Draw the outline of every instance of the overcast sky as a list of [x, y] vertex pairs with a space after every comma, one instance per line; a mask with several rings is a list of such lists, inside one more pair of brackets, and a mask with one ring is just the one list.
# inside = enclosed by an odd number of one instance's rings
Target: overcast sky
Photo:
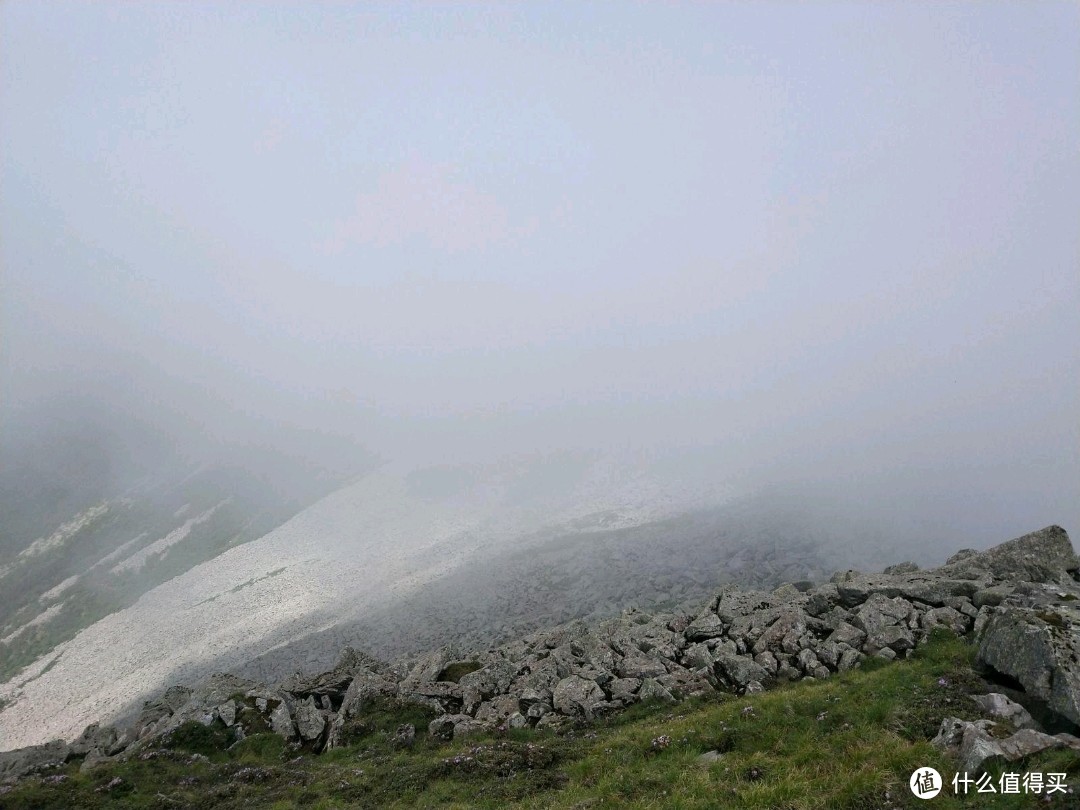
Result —
[[957, 491], [956, 508], [1007, 511], [1015, 520], [1080, 524], [1080, 7], [1075, 3], [812, 3], [614, 4], [66, 3], [0, 3], [0, 382], [5, 406], [34, 404], [73, 392], [145, 414], [179, 412], [216, 436], [251, 418], [334, 427], [388, 456], [430, 453], [441, 461], [496, 446], [713, 446], [739, 468], [842, 481], [873, 475], [936, 491], [943, 510]]

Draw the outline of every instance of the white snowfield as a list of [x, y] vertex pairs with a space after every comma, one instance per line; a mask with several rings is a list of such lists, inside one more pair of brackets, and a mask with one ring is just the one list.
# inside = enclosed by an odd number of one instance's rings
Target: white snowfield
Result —
[[572, 486], [552, 495], [521, 497], [506, 469], [489, 469], [468, 491], [448, 497], [425, 497], [411, 494], [403, 471], [386, 468], [337, 491], [258, 540], [237, 547], [144, 594], [137, 603], [90, 626], [0, 686], [0, 751], [61, 739], [74, 739], [90, 722], [107, 722], [179, 679], [188, 682], [209, 672], [225, 670], [283, 640], [298, 638], [339, 621], [353, 619], [378, 606], [389, 593], [408, 594], [461, 564], [474, 550], [528, 540], [539, 528], [588, 528], [590, 516], [604, 511], [604, 528], [640, 524], [719, 499], [721, 493], [694, 491], [676, 482], [658, 483], [639, 466], [592, 461]]

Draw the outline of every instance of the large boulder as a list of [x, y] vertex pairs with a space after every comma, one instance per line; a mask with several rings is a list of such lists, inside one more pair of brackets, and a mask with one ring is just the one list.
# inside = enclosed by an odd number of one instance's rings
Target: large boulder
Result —
[[272, 731], [287, 739], [291, 739], [295, 737], [297, 733], [296, 726], [286, 701], [282, 701], [271, 711], [270, 720]]
[[1034, 607], [1009, 606], [998, 608], [983, 632], [977, 656], [979, 661], [1019, 681], [1029, 694], [1047, 703], [1047, 707], [1080, 725], [1080, 613], [1073, 606], [1044, 606]]
[[582, 716], [588, 719], [592, 719], [596, 711], [606, 700], [606, 695], [595, 681], [576, 675], [571, 675], [558, 683], [553, 692], [553, 703], [556, 710], [565, 715]]
[[316, 707], [313, 696], [309, 696], [306, 700], [298, 704], [295, 711], [295, 721], [298, 732], [302, 740], [317, 744], [321, 739], [326, 727], [326, 719], [322, 712]]
[[983, 552], [965, 555], [958, 559], [954, 558], [941, 570], [960, 575], [986, 570], [999, 579], [1045, 583], [1068, 581], [1070, 572], [1076, 571], [1080, 564], [1065, 530], [1058, 526], [1053, 525], [1001, 544]]
[[754, 681], [760, 682], [768, 680], [770, 674], [761, 666], [750, 657], [722, 652], [716, 658], [714, 668], [716, 675], [733, 688], [737, 690], [744, 690], [748, 684]]
[[362, 674], [367, 676], [385, 673], [388, 669], [385, 664], [370, 656], [351, 647], [346, 647], [331, 671], [312, 675], [295, 674], [281, 684], [281, 689], [301, 698], [328, 696], [335, 706], [341, 700], [351, 684], [357, 676]]
[[461, 689], [465, 712], [473, 712], [483, 702], [508, 691], [511, 683], [520, 671], [519, 667], [506, 660], [495, 660], [477, 670], [461, 676], [457, 682]]
[[60, 739], [45, 744], [0, 753], [0, 781], [13, 781], [23, 776], [48, 770], [62, 766], [71, 755], [70, 747]]

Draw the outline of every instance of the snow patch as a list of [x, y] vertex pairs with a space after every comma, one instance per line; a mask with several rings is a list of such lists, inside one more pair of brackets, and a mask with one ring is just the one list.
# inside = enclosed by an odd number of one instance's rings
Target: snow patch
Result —
[[140, 571], [152, 557], [163, 555], [169, 548], [185, 539], [191, 532], [194, 527], [209, 520], [217, 510], [232, 501], [231, 496], [217, 504], [213, 507], [197, 516], [189, 519], [182, 525], [165, 536], [157, 540], [135, 553], [112, 568], [111, 573], [118, 574], [128, 571]]

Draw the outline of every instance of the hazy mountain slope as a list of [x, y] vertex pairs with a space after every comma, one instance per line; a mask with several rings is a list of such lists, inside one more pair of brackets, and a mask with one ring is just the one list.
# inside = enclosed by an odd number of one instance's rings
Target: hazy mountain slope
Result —
[[457, 568], [472, 556], [531, 537], [543, 526], [549, 535], [589, 529], [590, 517], [604, 511], [603, 526], [609, 529], [651, 522], [689, 508], [704, 494], [678, 489], [678, 482], [663, 486], [640, 469], [598, 461], [580, 461], [568, 487], [561, 476], [545, 485], [542, 464], [488, 467], [468, 489], [450, 494], [426, 491], [400, 471], [385, 469], [342, 489], [260, 539], [230, 549], [143, 594], [133, 605], [99, 620], [0, 687], [0, 698], [8, 703], [0, 714], [0, 738], [5, 749], [78, 732], [89, 722], [113, 715], [129, 700], [152, 692], [167, 681], [190, 678], [215, 668], [235, 668], [254, 654], [338, 624], [354, 621], [418, 590]]
[[[78, 733], [88, 723], [131, 711], [145, 697], [168, 682], [192, 679], [218, 668], [276, 674], [319, 665], [347, 642], [386, 654], [410, 652], [448, 641], [484, 643], [527, 628], [582, 615], [602, 615], [630, 602], [648, 604], [698, 598], [711, 585], [728, 578], [762, 584], [811, 577], [870, 556], [896, 561], [856, 523], [846, 521], [812, 498], [787, 502], [775, 492], [736, 501], [728, 488], [672, 474], [672, 467], [651, 459], [564, 454], [545, 458], [513, 459], [465, 468], [410, 471], [387, 466], [341, 489], [255, 541], [236, 545], [143, 593], [134, 603], [95, 622], [0, 686], [0, 738], [5, 749]], [[204, 527], [229, 507], [218, 500], [191, 508], [194, 518], [216, 508]], [[169, 547], [184, 549], [187, 538]]]

